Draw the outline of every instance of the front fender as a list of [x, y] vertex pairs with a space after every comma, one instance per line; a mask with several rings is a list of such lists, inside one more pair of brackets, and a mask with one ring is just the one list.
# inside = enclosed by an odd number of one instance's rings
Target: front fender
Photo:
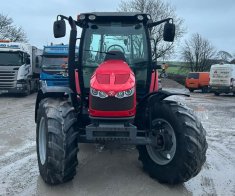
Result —
[[47, 87], [42, 87], [38, 92], [36, 100], [35, 109], [35, 123], [37, 119], [37, 112], [39, 105], [40, 101], [44, 99], [44, 98], [51, 97], [58, 98], [63, 97], [67, 98], [72, 102], [74, 96], [74, 92], [68, 87], [63, 87], [45, 86]]
[[170, 91], [161, 90], [155, 93], [151, 93], [153, 94], [149, 95], [147, 99], [149, 101], [147, 101], [149, 106], [153, 105], [154, 103], [159, 102], [167, 98], [168, 97], [175, 95], [190, 97], [190, 95], [185, 93], [170, 92]]
[[146, 105], [146, 104], [150, 106], [154, 104], [155, 102], [159, 102], [167, 98], [168, 97], [175, 95], [178, 95], [190, 97], [190, 95], [185, 93], [169, 92], [171, 91], [162, 90], [158, 90], [160, 91], [150, 93], [141, 99], [138, 105], [139, 106]]
[[174, 92], [171, 92], [163, 90], [158, 90], [160, 91], [150, 93], [141, 99], [138, 104], [136, 110], [137, 108], [137, 111], [135, 119], [135, 125], [137, 125], [138, 129], [144, 130], [148, 129], [151, 130], [151, 126], [152, 110], [153, 106], [157, 103], [161, 104], [162, 101], [168, 97], [175, 95], [181, 95], [189, 97], [191, 95], [187, 94]]

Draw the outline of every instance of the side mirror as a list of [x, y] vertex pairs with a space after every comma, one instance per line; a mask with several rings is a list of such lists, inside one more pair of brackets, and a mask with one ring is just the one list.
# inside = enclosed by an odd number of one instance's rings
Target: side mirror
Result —
[[26, 64], [30, 64], [30, 58], [28, 56], [26, 59]]
[[165, 23], [164, 27], [164, 31], [163, 35], [164, 41], [172, 42], [174, 41], [175, 33], [175, 24], [167, 22], [168, 23]]
[[65, 36], [66, 32], [66, 25], [64, 20], [57, 20], [59, 21], [55, 21], [54, 23], [53, 30], [55, 39], [56, 38], [60, 38]]

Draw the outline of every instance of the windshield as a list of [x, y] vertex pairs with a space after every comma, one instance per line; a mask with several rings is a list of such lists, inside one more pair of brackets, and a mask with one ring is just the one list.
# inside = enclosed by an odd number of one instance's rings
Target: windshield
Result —
[[199, 73], [189, 73], [187, 77], [187, 78], [192, 79], [198, 79], [199, 77]]
[[21, 53], [17, 52], [0, 52], [0, 66], [21, 66], [23, 63], [23, 58]]
[[104, 24], [89, 24], [89, 28], [86, 30], [85, 39], [83, 50], [83, 75], [85, 88], [89, 88], [89, 82], [92, 75], [95, 70], [104, 60], [105, 56], [105, 52], [109, 52], [113, 50], [117, 50], [123, 52], [125, 56], [127, 62], [134, 72], [136, 77], [137, 82], [137, 86], [145, 87], [146, 84], [147, 74], [148, 51], [147, 46], [146, 36], [144, 27], [140, 24], [106, 23]]
[[55, 56], [51, 57], [47, 56], [43, 56], [42, 63], [42, 69], [46, 69], [61, 70], [64, 66], [68, 64], [68, 57], [66, 56]]

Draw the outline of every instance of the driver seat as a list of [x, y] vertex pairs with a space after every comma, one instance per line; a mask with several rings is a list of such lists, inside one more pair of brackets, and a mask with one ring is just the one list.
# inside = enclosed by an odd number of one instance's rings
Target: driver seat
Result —
[[104, 61], [111, 60], [122, 60], [126, 62], [126, 59], [124, 53], [118, 50], [109, 50], [104, 59]]

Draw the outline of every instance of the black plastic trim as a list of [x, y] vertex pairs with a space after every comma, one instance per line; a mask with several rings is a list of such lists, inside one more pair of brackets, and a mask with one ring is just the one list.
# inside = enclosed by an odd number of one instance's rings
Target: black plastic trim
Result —
[[[52, 86], [50, 87], [42, 87], [38, 92], [36, 100], [35, 109], [35, 123], [37, 119], [37, 112], [39, 105], [40, 101], [44, 99], [44, 98], [51, 97], [57, 98], [62, 97], [68, 98], [71, 102], [75, 102], [73, 101], [76, 100], [76, 97], [73, 91], [68, 87], [63, 87], [55, 86], [57, 87]], [[76, 104], [73, 104], [73, 106], [76, 106]]]

